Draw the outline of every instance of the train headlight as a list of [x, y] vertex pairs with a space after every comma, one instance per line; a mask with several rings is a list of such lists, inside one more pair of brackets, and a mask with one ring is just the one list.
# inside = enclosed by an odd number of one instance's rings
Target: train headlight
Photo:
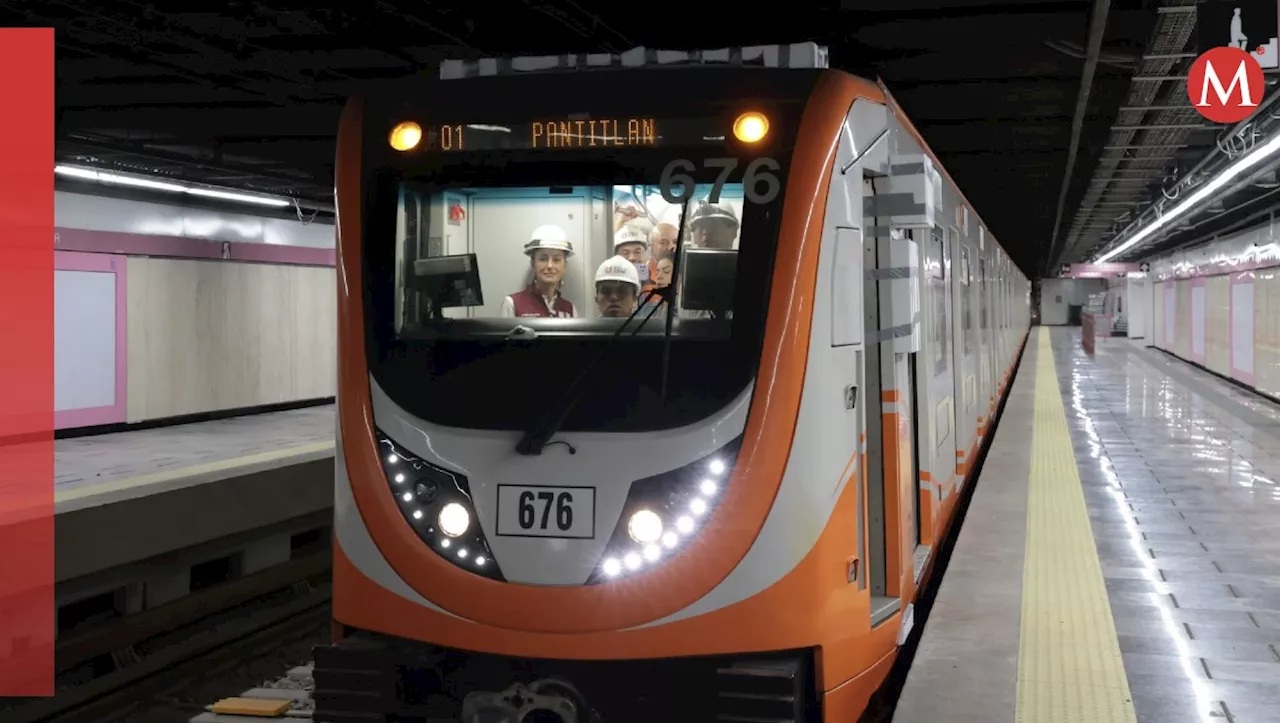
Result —
[[660, 516], [649, 509], [642, 509], [631, 515], [628, 525], [628, 531], [632, 539], [639, 543], [652, 543], [658, 541], [662, 534], [663, 524]]
[[470, 525], [470, 515], [460, 503], [447, 503], [441, 510], [438, 519], [438, 523], [443, 533], [452, 538], [458, 537], [466, 533]]
[[411, 150], [419, 145], [423, 135], [421, 125], [411, 121], [406, 121], [396, 125], [389, 135], [389, 145], [394, 149], [402, 152]]
[[607, 546], [596, 571], [587, 584], [600, 583], [650, 568], [675, 554], [697, 533], [706, 519], [713, 513], [729, 480], [742, 440], [738, 438], [715, 453], [684, 467], [633, 483], [624, 507], [624, 513]]
[[733, 125], [733, 131], [736, 138], [745, 143], [756, 143], [763, 139], [769, 131], [769, 121], [764, 114], [757, 112], [748, 112], [738, 116]]
[[383, 466], [392, 494], [407, 522], [427, 545], [449, 562], [470, 572], [493, 579], [503, 579], [483, 532], [475, 521], [475, 513], [467, 478], [462, 474], [428, 463], [392, 441], [379, 431], [378, 438]]

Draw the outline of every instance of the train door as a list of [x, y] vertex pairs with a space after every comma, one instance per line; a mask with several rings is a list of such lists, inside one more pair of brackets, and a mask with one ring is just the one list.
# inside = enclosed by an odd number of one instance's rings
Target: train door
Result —
[[956, 480], [957, 489], [963, 484], [962, 466], [972, 423], [970, 412], [966, 349], [971, 342], [969, 338], [971, 332], [967, 323], [968, 303], [968, 249], [958, 231], [952, 226], [949, 245], [951, 260], [951, 295], [953, 311], [951, 319], [954, 385], [953, 390], [953, 427]]
[[[853, 423], [850, 432], [855, 448], [862, 452], [865, 448], [864, 430], [873, 429], [878, 436], [879, 419], [876, 406], [868, 403], [869, 396], [864, 378], [865, 334], [862, 315], [863, 289], [866, 283], [862, 265], [864, 252], [862, 229], [849, 226], [836, 226], [835, 231], [835, 244], [832, 279], [832, 348], [842, 348], [840, 355], [841, 364], [850, 363], [851, 380], [843, 388], [845, 411], [852, 415]], [[856, 514], [856, 555], [848, 570], [848, 583], [856, 582], [859, 593], [867, 589], [867, 546], [865, 495], [867, 472], [862, 468], [854, 470], [852, 482], [855, 486]]]
[[[919, 558], [917, 551], [922, 539], [921, 503], [920, 498], [920, 475], [921, 471], [920, 436], [921, 424], [918, 380], [931, 378], [930, 373], [920, 374], [920, 365], [925, 362], [924, 356], [918, 352], [910, 352], [908, 356], [908, 377], [903, 409], [903, 413], [911, 415], [905, 424], [911, 431], [911, 459], [909, 477], [912, 481], [911, 494], [911, 507], [914, 524], [911, 530], [911, 549], [913, 553], [913, 561]], [[909, 229], [904, 232], [905, 237], [917, 242], [917, 254], [921, 256], [925, 253], [925, 245], [919, 243], [920, 239], [928, 239], [928, 231], [914, 230]], [[916, 310], [921, 310], [925, 308], [923, 298], [924, 280], [918, 278], [913, 293]], [[917, 268], [923, 268], [922, 258], [916, 258]]]
[[[871, 589], [871, 622], [873, 626], [889, 618], [898, 609], [898, 598], [889, 594], [890, 581], [886, 573], [887, 554], [886, 543], [885, 473], [883, 427], [883, 412], [882, 357], [877, 333], [880, 327], [881, 296], [873, 273], [864, 275], [864, 325], [866, 341], [863, 371], [865, 382], [867, 448], [867, 524], [868, 554], [866, 560], [866, 573]], [[863, 245], [864, 269], [873, 270], [878, 267], [877, 237], [880, 227], [878, 218], [873, 232], [865, 235]], [[874, 209], [875, 179], [870, 179], [865, 183]]]
[[908, 367], [909, 377], [905, 410], [911, 415], [907, 425], [912, 431], [911, 468], [909, 477], [914, 481], [911, 497], [914, 522], [912, 546], [913, 551], [918, 548], [922, 540], [922, 528], [920, 498], [920, 478], [921, 464], [919, 427], [920, 411], [918, 388], [918, 373], [919, 353], [910, 353]]
[[898, 391], [907, 385], [896, 383], [906, 375], [904, 354], [895, 354], [885, 330], [892, 317], [887, 279], [890, 236], [889, 218], [877, 215], [877, 186], [888, 179], [867, 172], [864, 182], [866, 216], [874, 218], [863, 241], [865, 350], [863, 361], [866, 406], [865, 410], [867, 441], [867, 524], [868, 552], [866, 570], [871, 592], [871, 623], [873, 627], [890, 619], [901, 607], [904, 535], [902, 507], [903, 497], [899, 488], [904, 464], [902, 445], [910, 441], [900, 437], [903, 427], [901, 410], [908, 408]]
[[[985, 251], [979, 250], [977, 285], [979, 328], [980, 385], [978, 410], [983, 421], [980, 425], [989, 425], [988, 412], [989, 403], [994, 398], [992, 356], [994, 352], [992, 329], [991, 305], [989, 295], [988, 265]], [[980, 430], [985, 437], [987, 432]]]

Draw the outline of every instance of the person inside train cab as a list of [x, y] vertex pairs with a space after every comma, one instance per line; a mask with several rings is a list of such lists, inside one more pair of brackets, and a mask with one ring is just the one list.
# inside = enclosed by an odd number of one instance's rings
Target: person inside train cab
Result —
[[653, 287], [653, 276], [651, 268], [646, 258], [648, 247], [648, 233], [641, 230], [641, 219], [637, 219], [616, 230], [614, 238], [614, 253], [632, 262], [636, 268], [642, 291], [647, 291]]
[[643, 218], [643, 212], [636, 204], [623, 204], [615, 202], [614, 207], [614, 220], [613, 227], [615, 232], [619, 230], [625, 225], [637, 219]]
[[615, 255], [624, 257], [634, 264], [644, 263], [645, 253], [648, 247], [648, 238], [644, 233], [628, 223], [616, 231], [614, 238], [614, 249]]
[[733, 250], [737, 238], [740, 224], [736, 214], [731, 206], [725, 202], [714, 203], [699, 201], [697, 207], [691, 211], [688, 223], [692, 246], [708, 249]]
[[621, 256], [615, 256], [605, 261], [599, 268], [595, 276], [595, 300], [600, 314], [607, 318], [625, 318], [630, 316], [636, 308], [641, 286], [639, 275], [634, 264], [628, 259]]
[[676, 241], [679, 231], [676, 225], [663, 220], [653, 227], [649, 234], [650, 261], [648, 262], [650, 273], [650, 279], [656, 280], [658, 276], [658, 260], [665, 256], [673, 255], [675, 249]]
[[543, 225], [534, 230], [524, 250], [530, 261], [532, 279], [525, 289], [508, 296], [502, 301], [501, 315], [505, 317], [541, 317], [576, 318], [578, 314], [572, 302], [562, 296], [561, 287], [569, 259], [573, 254], [573, 246], [563, 229], [554, 225]]
[[[666, 288], [670, 285], [674, 268], [674, 254], [667, 253], [657, 257], [649, 263], [654, 264], [655, 270], [653, 278], [653, 286], [658, 289]], [[667, 302], [656, 295], [652, 294], [645, 302], [640, 313], [640, 318], [646, 318], [655, 307], [659, 310], [665, 310]], [[643, 289], [647, 293], [649, 289]], [[660, 312], [654, 311], [655, 315]]]

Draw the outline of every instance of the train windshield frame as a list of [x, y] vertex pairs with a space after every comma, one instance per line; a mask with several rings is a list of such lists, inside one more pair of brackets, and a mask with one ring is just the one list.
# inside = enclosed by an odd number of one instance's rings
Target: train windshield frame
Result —
[[[748, 106], [769, 114], [779, 132], [759, 148], [734, 147], [722, 138], [644, 147], [541, 149], [521, 146], [400, 154], [389, 148], [387, 132], [407, 112], [401, 107], [370, 114], [384, 122], [366, 124], [363, 220], [363, 256], [368, 362], [373, 379], [396, 404], [427, 422], [456, 428], [526, 431], [597, 356], [601, 357], [577, 404], [560, 427], [561, 431], [636, 432], [679, 428], [714, 415], [752, 383], [760, 363], [769, 291], [794, 137], [807, 94], [793, 94], [790, 103], [734, 100], [683, 110], [685, 128], [701, 119], [720, 120]], [[619, 336], [620, 318], [602, 318], [589, 297], [599, 262], [608, 259], [626, 224], [622, 198], [650, 198], [657, 206], [673, 161], [691, 161], [680, 168], [697, 185], [685, 204], [668, 204], [667, 210], [687, 208], [677, 276], [689, 272], [689, 251], [698, 246], [689, 222], [713, 186], [738, 214], [730, 313], [688, 312], [678, 299], [670, 339], [666, 339], [666, 309], [658, 309], [634, 337], [630, 331], [649, 313], [642, 309]], [[548, 221], [545, 200], [579, 200], [565, 205], [572, 237], [589, 227], [601, 248], [574, 248], [579, 261], [574, 314], [556, 313], [577, 318], [510, 317], [513, 265], [533, 266], [524, 252], [531, 230]], [[476, 261], [484, 298], [477, 307], [454, 305], [443, 314], [423, 315], [411, 289], [413, 263], [423, 258], [468, 255]], [[772, 196], [752, 195], [748, 166], [759, 157], [767, 158], [778, 189]], [[506, 197], [506, 220], [485, 217], [477, 201], [487, 194]], [[519, 121], [493, 110], [467, 112], [466, 117], [515, 126]], [[709, 158], [736, 158], [736, 167], [728, 173], [703, 162]], [[680, 219], [647, 211], [649, 226]], [[422, 113], [423, 121], [448, 125], [444, 116]], [[606, 108], [598, 116], [623, 116], [628, 109]], [[501, 236], [501, 254], [482, 246]], [[406, 207], [417, 207], [407, 222]]]

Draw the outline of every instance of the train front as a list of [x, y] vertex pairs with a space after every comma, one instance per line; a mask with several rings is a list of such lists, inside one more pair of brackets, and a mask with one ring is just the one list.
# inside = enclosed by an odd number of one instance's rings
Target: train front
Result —
[[338, 152], [340, 368], [334, 595], [335, 645], [316, 650], [317, 706], [335, 723], [370, 714], [448, 720], [709, 720], [718, 714], [796, 720], [813, 704], [814, 624], [792, 619], [795, 590], [774, 591], [789, 573], [765, 550], [752, 551], [783, 477], [804, 370], [796, 288], [802, 244], [812, 238], [812, 192], [784, 211], [806, 107], [822, 71], [684, 68], [428, 81], [350, 105], [342, 121]]

